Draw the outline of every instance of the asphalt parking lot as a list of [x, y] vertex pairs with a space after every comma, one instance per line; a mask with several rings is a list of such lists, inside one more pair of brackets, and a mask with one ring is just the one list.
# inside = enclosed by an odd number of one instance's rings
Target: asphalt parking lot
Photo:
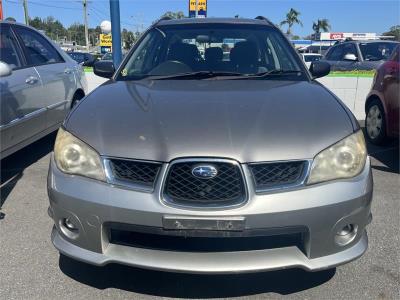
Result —
[[50, 155], [56, 134], [52, 134], [1, 161], [0, 244], [0, 299], [66, 299], [138, 298], [148, 299], [158, 297], [197, 298], [216, 298], [237, 297], [250, 298], [337, 299], [394, 299], [399, 297], [400, 243], [399, 225], [400, 199], [399, 152], [398, 141], [394, 141], [384, 147], [368, 146], [372, 158], [373, 172], [375, 184], [374, 199], [372, 208], [374, 219], [368, 229], [370, 244], [369, 249], [363, 257], [352, 263], [327, 271], [311, 273], [296, 269], [254, 274], [209, 276], [177, 274], [143, 270], [117, 265], [109, 265], [103, 268], [98, 268], [61, 257], [51, 244], [50, 237], [52, 221], [47, 214], [48, 201], [46, 191], [46, 178]]

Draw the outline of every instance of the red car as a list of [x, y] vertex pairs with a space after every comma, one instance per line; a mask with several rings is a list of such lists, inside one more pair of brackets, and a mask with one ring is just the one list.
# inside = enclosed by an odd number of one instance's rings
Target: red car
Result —
[[400, 87], [399, 83], [400, 65], [400, 46], [398, 46], [393, 52], [390, 59], [381, 65], [376, 72], [371, 90], [367, 97], [365, 107], [366, 113], [365, 126], [368, 140], [375, 144], [382, 144], [387, 138], [394, 137], [399, 137], [399, 104], [400, 100], [399, 91]]

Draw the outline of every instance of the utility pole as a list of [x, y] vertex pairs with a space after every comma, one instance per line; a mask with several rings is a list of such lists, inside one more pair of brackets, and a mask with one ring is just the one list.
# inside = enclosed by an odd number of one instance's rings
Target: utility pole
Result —
[[87, 0], [83, 0], [83, 4], [84, 18], [85, 31], [85, 35], [86, 47], [88, 53], [89, 51], [89, 44], [88, 27], [87, 10]]
[[196, 0], [195, 11], [195, 18], [198, 18], [198, 0]]
[[122, 60], [121, 41], [120, 18], [120, 13], [119, 0], [109, 0], [110, 6], [111, 27], [112, 31], [112, 52], [114, 67], [117, 68]]
[[29, 25], [29, 18], [28, 9], [27, 0], [23, 0], [23, 5], [24, 11], [25, 21], [26, 25]]

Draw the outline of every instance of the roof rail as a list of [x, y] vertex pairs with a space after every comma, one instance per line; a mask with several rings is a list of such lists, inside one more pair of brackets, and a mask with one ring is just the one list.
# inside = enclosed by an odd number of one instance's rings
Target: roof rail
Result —
[[160, 18], [153, 23], [156, 24], [160, 22], [161, 21], [165, 21], [174, 19], [168, 16], [164, 16]]
[[263, 16], [258, 16], [254, 19], [266, 21], [269, 25], [275, 26], [275, 24], [273, 23], [267, 18]]

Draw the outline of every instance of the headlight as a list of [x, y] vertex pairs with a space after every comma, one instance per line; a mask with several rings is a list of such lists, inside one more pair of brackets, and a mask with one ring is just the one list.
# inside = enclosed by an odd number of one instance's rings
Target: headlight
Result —
[[361, 130], [349, 136], [321, 152], [314, 158], [307, 184], [311, 184], [336, 179], [353, 177], [359, 174], [363, 169], [365, 165], [367, 154], [365, 142], [363, 134]]
[[56, 142], [55, 140], [54, 155], [55, 161], [59, 169], [64, 173], [80, 175], [100, 180], [105, 181], [105, 175], [99, 154], [93, 149], [62, 128], [60, 128], [57, 135]]

